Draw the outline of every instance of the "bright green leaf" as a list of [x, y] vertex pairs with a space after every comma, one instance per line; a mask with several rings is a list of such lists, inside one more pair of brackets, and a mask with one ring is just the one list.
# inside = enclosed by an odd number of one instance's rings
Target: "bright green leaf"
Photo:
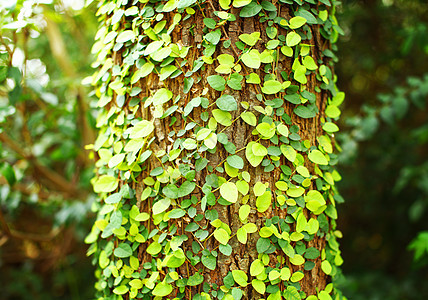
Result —
[[234, 182], [226, 182], [222, 184], [220, 188], [220, 193], [223, 198], [232, 203], [233, 203], [237, 202], [238, 198], [238, 190]]
[[308, 157], [313, 163], [321, 165], [328, 165], [328, 161], [324, 154], [321, 151], [317, 150], [313, 150], [309, 153]]

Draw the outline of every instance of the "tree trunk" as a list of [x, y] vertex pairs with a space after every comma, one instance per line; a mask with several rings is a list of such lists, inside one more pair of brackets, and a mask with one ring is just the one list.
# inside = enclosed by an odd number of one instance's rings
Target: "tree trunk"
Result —
[[330, 1], [267, 1], [234, 0], [214, 1], [125, 1], [120, 5], [105, 0], [99, 8], [102, 24], [94, 50], [98, 52], [98, 64], [101, 68], [93, 77], [102, 110], [98, 118], [100, 133], [93, 149], [98, 152], [98, 176], [94, 181], [94, 190], [100, 194], [99, 218], [87, 240], [93, 243], [88, 253], [95, 253], [101, 269], [97, 290], [105, 299], [158, 299], [316, 299], [329, 299], [340, 294], [330, 282], [339, 274], [340, 254], [335, 237], [336, 201], [340, 200], [333, 183], [341, 178], [333, 168], [335, 161], [333, 133], [338, 130], [333, 122], [341, 114], [337, 107], [343, 101], [343, 94], [336, 90], [332, 62], [335, 57], [330, 48], [339, 30]]

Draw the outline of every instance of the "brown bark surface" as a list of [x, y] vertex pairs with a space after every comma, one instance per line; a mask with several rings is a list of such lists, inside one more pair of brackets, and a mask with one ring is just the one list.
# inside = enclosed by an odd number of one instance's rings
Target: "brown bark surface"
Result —
[[[194, 60], [202, 55], [203, 47], [197, 47], [203, 40], [203, 19], [214, 15], [214, 10], [220, 10], [217, 1], [212, 1], [186, 20], [180, 22], [171, 35], [173, 43], [191, 46], [188, 57], [188, 62], [183, 68], [183, 74], [176, 78], [159, 81], [157, 74], [152, 74], [140, 80], [138, 84], [143, 90], [138, 96], [143, 100], [160, 88], [165, 87], [181, 97], [177, 105], [183, 109], [191, 99], [203, 95], [205, 88], [209, 87], [206, 78], [211, 75], [218, 75], [215, 71], [216, 63], [211, 65], [205, 64], [204, 68], [192, 75], [195, 82], [190, 92], [183, 94], [183, 84], [184, 74], [192, 68]], [[259, 234], [250, 234], [245, 245], [238, 242], [237, 237], [232, 237], [229, 243], [234, 251], [229, 257], [219, 253], [216, 270], [212, 271], [205, 268], [205, 282], [222, 286], [224, 278], [230, 270], [238, 269], [249, 272], [251, 262], [258, 258], [256, 247]], [[264, 45], [269, 39], [266, 35], [266, 23], [260, 23], [257, 17], [251, 18], [239, 18], [239, 9], [233, 8], [231, 12], [236, 16], [236, 21], [226, 23], [222, 29], [222, 40], [231, 39], [231, 45], [227, 50], [219, 44], [213, 58], [223, 53], [233, 55], [236, 61], [241, 52], [235, 45], [240, 34], [260, 31], [261, 39], [254, 47], [260, 51], [265, 50]], [[303, 119], [293, 113], [294, 105], [285, 101], [284, 106], [285, 112], [291, 116], [293, 124], [299, 125], [299, 133], [303, 140], [309, 140], [311, 145], [317, 145], [316, 138], [322, 135], [321, 120], [327, 101], [328, 93], [323, 90], [316, 92], [315, 88], [318, 84], [314, 72], [308, 77], [307, 90], [316, 95], [316, 103], [320, 111], [315, 118]], [[321, 271], [321, 257], [315, 259], [315, 267], [310, 271], [305, 271], [302, 266], [295, 266], [288, 262], [288, 266], [292, 272], [303, 271], [305, 276], [300, 282], [303, 291], [308, 295], [317, 294], [316, 290], [323, 290], [328, 282], [328, 276]], [[160, 150], [171, 149], [175, 140], [167, 135], [172, 131], [177, 133], [185, 127], [186, 121], [179, 118], [171, 127], [169, 118], [155, 120], [155, 140], [150, 149], [155, 153]], [[238, 103], [238, 110], [231, 112], [233, 120], [238, 119], [230, 126], [225, 128], [224, 132], [235, 145], [237, 150], [244, 149], [247, 144], [256, 138], [252, 135], [253, 128], [238, 117], [244, 110]], [[251, 174], [250, 188], [257, 182], [269, 182], [270, 188], [275, 189], [274, 183], [279, 180], [280, 172], [278, 168], [272, 172], [266, 174], [261, 166], [254, 168], [246, 161], [244, 150], [235, 153], [243, 158], [246, 163], [244, 170]], [[154, 155], [146, 162], [147, 168], [137, 179], [139, 183], [133, 184], [141, 212], [151, 212], [152, 201], [141, 201], [141, 191], [146, 187], [142, 181], [155, 168], [161, 165]], [[228, 206], [216, 204], [213, 209], [217, 210], [220, 220], [230, 226], [233, 235], [242, 224], [238, 218], [239, 202]], [[251, 107], [262, 104], [255, 96], [260, 93], [260, 88], [256, 85], [243, 84], [242, 91], [231, 90], [228, 86], [223, 93], [232, 95], [238, 102], [247, 101]], [[312, 46], [311, 54], [315, 61], [323, 58], [320, 52], [329, 47], [329, 42], [322, 37], [318, 25], [311, 25], [312, 40], [304, 41]], [[288, 211], [271, 207], [262, 215], [253, 208], [248, 219], [259, 227], [263, 227], [265, 219], [277, 216], [284, 219]], [[278, 63], [273, 63], [273, 71], [279, 79], [283, 70], [290, 75], [293, 59], [280, 54]], [[192, 241], [200, 242], [190, 233], [183, 230], [192, 220], [183, 216], [176, 224], [179, 233], [186, 234], [189, 238], [183, 245], [184, 252], [191, 250]], [[209, 165], [215, 168], [229, 155], [222, 146], [218, 145], [215, 154], [203, 153], [209, 161]], [[205, 267], [200, 263], [194, 268], [187, 260], [178, 271], [186, 278]], [[321, 251], [325, 246], [325, 236], [316, 236], [313, 240], [307, 243], [307, 247], [315, 247]], [[138, 249], [141, 266], [153, 258], [145, 251], [148, 244], [142, 244]], [[199, 115], [204, 111], [199, 106], [187, 117], [196, 123], [204, 124]], [[248, 284], [243, 299], [258, 299], [262, 297]], [[151, 121], [153, 112], [141, 106], [136, 116]], [[205, 249], [218, 251], [218, 243], [213, 237], [203, 243]], [[278, 5], [279, 15], [287, 19], [291, 18], [288, 5]], [[220, 96], [220, 92], [208, 88], [208, 93], [204, 95], [212, 103]], [[196, 173], [196, 183], [203, 187], [208, 170]], [[270, 256], [270, 266], [275, 267], [278, 255], [286, 257], [282, 250], [278, 250]], [[202, 292], [202, 284], [185, 291], [189, 298], [194, 294]], [[204, 219], [198, 224], [202, 227], [207, 226], [211, 234], [214, 228]], [[199, 188], [192, 193], [200, 201], [203, 195]], [[121, 55], [114, 53], [115, 63], [121, 65]], [[249, 204], [255, 208], [255, 196], [250, 194]], [[287, 31], [278, 26], [278, 35], [286, 35]], [[151, 231], [154, 227], [149, 221], [142, 223]], [[246, 70], [244, 66], [241, 74], [245, 76], [255, 70]], [[265, 74], [262, 68], [256, 71], [262, 79]], [[181, 161], [178, 159], [171, 164], [177, 168]], [[166, 14], [167, 24], [171, 22], [172, 15]], [[261, 140], [265, 147], [269, 147], [269, 140]], [[282, 156], [280, 164], [287, 164], [287, 160]], [[313, 172], [313, 164], [307, 164], [309, 171]], [[306, 217], [310, 216], [310, 212], [305, 209]], [[125, 114], [130, 113], [124, 104]], [[173, 298], [176, 296], [173, 292], [168, 298]], [[218, 124], [219, 128], [224, 129], [222, 125]], [[201, 213], [200, 207], [196, 208]]]

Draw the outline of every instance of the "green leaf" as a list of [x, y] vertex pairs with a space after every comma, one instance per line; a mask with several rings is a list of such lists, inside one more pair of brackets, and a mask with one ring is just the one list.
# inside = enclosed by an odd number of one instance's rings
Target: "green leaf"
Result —
[[153, 242], [147, 247], [146, 252], [153, 256], [157, 255], [162, 249], [162, 246], [157, 242]]
[[165, 258], [166, 261], [164, 262], [166, 266], [172, 268], [176, 268], [180, 267], [184, 263], [186, 259], [184, 253], [182, 249], [177, 249], [179, 250], [174, 251], [173, 255], [168, 255], [167, 258]]
[[315, 62], [314, 59], [310, 56], [305, 56], [303, 60], [303, 65], [309, 70], [316, 70], [318, 67]]
[[311, 248], [307, 248], [305, 252], [304, 257], [307, 259], [315, 259], [319, 257], [320, 253], [321, 252], [317, 249], [313, 247], [309, 247]]
[[255, 115], [251, 112], [245, 111], [247, 112], [243, 112], [240, 117], [248, 124], [252, 126], [255, 126], [257, 123], [257, 119]]
[[227, 163], [231, 166], [237, 169], [242, 169], [244, 166], [244, 162], [242, 158], [239, 156], [237, 155], [227, 156]]
[[313, 14], [306, 10], [300, 7], [295, 13], [296, 16], [300, 16], [305, 18], [306, 19], [308, 24], [316, 24], [318, 23], [317, 20]]
[[[251, 3], [243, 7], [240, 12], [239, 16], [242, 17], [252, 17], [256, 15], [262, 10], [262, 6], [257, 3], [256, 1], [252, 1]], [[235, 0], [238, 1], [247, 2], [250, 0]]]
[[230, 74], [232, 70], [231, 67], [224, 65], [220, 65], [214, 70], [218, 73], [223, 74]]
[[269, 273], [269, 279], [271, 282], [275, 280], [280, 277], [280, 273], [277, 270], [273, 269], [275, 270], [271, 270]]
[[225, 229], [221, 228], [217, 228], [214, 232], [214, 236], [217, 241], [224, 245], [226, 245], [228, 242], [230, 238], [230, 236], [226, 231]]
[[12, 166], [8, 164], [6, 164], [1, 168], [0, 172], [6, 179], [9, 185], [12, 186], [14, 185], [16, 181], [16, 177], [15, 172]]
[[292, 47], [297, 45], [301, 42], [301, 38], [300, 35], [293, 31], [292, 31], [288, 33], [286, 37], [286, 44], [288, 47]]
[[330, 263], [326, 260], [323, 260], [321, 264], [321, 268], [322, 270], [325, 274], [330, 275], [332, 271], [332, 267]]
[[187, 285], [190, 286], [196, 286], [202, 283], [204, 279], [204, 278], [201, 274], [197, 273], [195, 273], [195, 274], [189, 277], [187, 281]]
[[316, 105], [310, 106], [298, 105], [300, 106], [295, 107], [293, 111], [296, 115], [302, 118], [313, 118], [316, 116], [317, 112]]
[[263, 86], [262, 88], [262, 92], [269, 95], [278, 93], [279, 92], [282, 90], [282, 85], [279, 81], [275, 80], [267, 80], [269, 81], [265, 81]]
[[279, 41], [279, 40], [274, 39], [276, 40], [271, 40], [266, 43], [266, 48], [269, 49], [276, 49], [278, 46], [280, 42]]
[[307, 70], [305, 66], [299, 64], [294, 71], [294, 75], [293, 76], [295, 80], [302, 84], [306, 84], [307, 82], [306, 72]]
[[232, 73], [234, 74], [231, 74], [230, 78], [227, 82], [227, 85], [231, 88], [235, 90], [242, 90], [242, 87], [241, 82], [243, 78], [243, 76], [237, 73]]
[[154, 125], [152, 121], [142, 120], [134, 125], [131, 130], [129, 137], [132, 139], [142, 138], [147, 136], [151, 134], [152, 133], [154, 129]]
[[217, 141], [217, 135], [215, 133], [211, 133], [205, 140], [204, 138], [204, 145], [209, 149], [214, 149], [216, 147]]
[[114, 295], [115, 294], [120, 295], [126, 294], [129, 290], [129, 288], [125, 285], [121, 285], [117, 287], [113, 290]]
[[219, 0], [220, 7], [225, 10], [228, 10], [230, 7], [231, 0]]
[[257, 143], [253, 142], [251, 142], [247, 145], [246, 150], [246, 157], [247, 159], [253, 167], [257, 167], [262, 161], [264, 157], [265, 156], [257, 156], [253, 153], [252, 146]]
[[279, 124], [276, 128], [276, 129], [282, 136], [287, 137], [288, 137], [289, 133], [289, 130], [287, 126], [281, 123], [282, 124]]
[[250, 34], [241, 34], [238, 38], [246, 44], [250, 46], [254, 46], [260, 38], [260, 32], [254, 32]]
[[285, 281], [289, 280], [289, 279], [291, 275], [290, 269], [287, 267], [285, 267], [281, 269], [280, 274], [281, 279]]
[[244, 180], [240, 180], [236, 182], [236, 186], [237, 186], [239, 192], [243, 195], [247, 195], [249, 191], [249, 184]]
[[296, 227], [296, 232], [300, 232], [304, 231], [307, 225], [307, 221], [306, 218], [303, 213], [300, 213], [298, 217], [297, 216]]
[[[131, 84], [133, 84], [135, 83], [142, 78], [143, 78], [152, 73], [154, 66], [152, 63], [148, 62], [135, 72], [131, 78]], [[176, 69], [175, 67], [174, 71]], [[173, 65], [172, 67], [174, 67]], [[163, 80], [162, 78], [161, 80]]]
[[214, 29], [216, 27], [217, 23], [211, 18], [204, 18], [203, 21], [206, 26], [210, 29]]
[[237, 110], [237, 103], [234, 97], [230, 95], [223, 95], [216, 100], [216, 103], [217, 107], [223, 111], [232, 111]]
[[240, 243], [245, 244], [246, 244], [247, 240], [247, 233], [244, 228], [239, 228], [237, 231], [237, 238]]
[[154, 105], [161, 105], [169, 101], [172, 97], [172, 92], [165, 88], [162, 88], [157, 91], [156, 92], [152, 98], [152, 100]]
[[289, 145], [282, 145], [281, 144], [280, 149], [282, 153], [290, 162], [294, 162], [296, 158], [297, 154], [296, 150], [292, 147]]
[[307, 20], [304, 18], [300, 16], [298, 16], [291, 18], [289, 21], [290, 26], [288, 26], [292, 29], [296, 29], [299, 28], [305, 24], [306, 24]]
[[229, 126], [232, 124], [231, 119], [231, 114], [228, 112], [218, 109], [214, 109], [212, 112], [213, 116], [217, 122], [224, 126]]
[[165, 47], [160, 49], [150, 54], [150, 56], [153, 60], [158, 61], [162, 61], [168, 57], [171, 53], [172, 51], [170, 47]]
[[152, 211], [153, 215], [156, 215], [161, 213], [168, 209], [171, 203], [171, 200], [168, 198], [161, 198], [160, 200], [153, 204]]
[[178, 2], [178, 0], [169, 0], [163, 7], [163, 12], [168, 12], [172, 11], [177, 8]]
[[252, 281], [252, 285], [253, 287], [258, 293], [263, 295], [266, 291], [266, 287], [264, 282], [260, 280], [256, 279], [253, 279]]
[[304, 278], [304, 274], [302, 272], [298, 271], [294, 273], [293, 274], [290, 279], [291, 282], [297, 282]]
[[263, 195], [257, 197], [256, 202], [256, 206], [258, 211], [261, 213], [265, 212], [271, 205], [271, 197], [272, 199], [271, 193], [270, 191], [266, 191]]
[[117, 189], [118, 185], [118, 181], [115, 177], [108, 175], [101, 175], [95, 182], [93, 188], [95, 193], [96, 193], [107, 192], [105, 193], [111, 192]]
[[292, 57], [293, 55], [293, 49], [290, 47], [286, 46], [282, 46], [281, 48], [281, 52], [286, 56], [288, 57]]
[[286, 191], [287, 195], [294, 198], [299, 197], [304, 194], [304, 188], [302, 187], [292, 187], [294, 188], [290, 188]]
[[288, 188], [288, 184], [284, 181], [279, 181], [275, 182], [275, 184], [276, 188], [282, 191], [286, 191]]
[[210, 43], [214, 45], [217, 45], [219, 42], [221, 37], [221, 33], [220, 29], [217, 29], [217, 30], [209, 32], [209, 33], [205, 35], [205, 40]]
[[215, 270], [216, 268], [216, 264], [217, 262], [216, 257], [214, 257], [210, 252], [209, 255], [204, 255], [201, 257], [201, 261], [204, 266], [210, 270]]
[[299, 293], [297, 289], [293, 286], [288, 286], [284, 293], [284, 298], [287, 300], [301, 300], [300, 294]]
[[292, 264], [297, 266], [299, 265], [303, 265], [305, 261], [305, 260], [301, 255], [297, 254], [295, 255], [293, 256], [295, 257], [290, 257], [289, 259]]
[[169, 218], [173, 219], [177, 219], [182, 217], [186, 214], [185, 210], [184, 210], [180, 208], [176, 208], [176, 209], [171, 210], [168, 215]]
[[109, 168], [113, 168], [122, 163], [125, 157], [125, 153], [120, 153], [115, 155], [109, 160], [108, 165]]
[[325, 291], [321, 291], [320, 293], [319, 291], [318, 298], [320, 300], [332, 300], [332, 298], [329, 294], [329, 293]]
[[337, 106], [333, 105], [328, 105], [325, 110], [325, 114], [330, 118], [338, 118], [340, 116], [341, 112]]
[[[277, 292], [273, 293], [268, 296], [267, 300], [282, 300], [281, 293], [281, 292], [279, 289]], [[293, 300], [295, 299], [285, 297], [286, 300]], [[300, 296], [299, 295], [299, 300], [300, 300]]]
[[246, 66], [252, 68], [256, 69], [260, 68], [261, 62], [260, 58], [260, 54], [257, 49], [252, 49], [252, 50], [248, 52], [243, 54], [241, 57], [241, 59]]
[[260, 84], [261, 82], [260, 77], [255, 73], [250, 73], [250, 74], [246, 76], [246, 81], [247, 83], [256, 84]]
[[225, 53], [218, 56], [217, 59], [220, 64], [221, 65], [225, 65], [232, 68], [235, 64], [235, 60], [233, 56], [229, 54], [225, 54]]
[[124, 43], [130, 40], [134, 40], [136, 36], [134, 32], [135, 31], [129, 30], [124, 30], [126, 31], [122, 31], [117, 37], [116, 42], [119, 43]]
[[164, 43], [163, 41], [154, 41], [147, 45], [147, 46], [144, 52], [145, 57], [146, 56], [149, 55], [153, 53], [162, 47]]
[[247, 218], [251, 210], [251, 207], [249, 205], [245, 204], [246, 205], [242, 205], [239, 209], [239, 218], [242, 220], [248, 219]]
[[329, 133], [333, 133], [339, 131], [339, 127], [335, 124], [331, 122], [327, 122], [322, 126], [323, 130]]
[[236, 186], [233, 182], [226, 182], [222, 184], [220, 188], [220, 192], [221, 196], [229, 202], [234, 203], [236, 203], [238, 199], [238, 190]]
[[173, 184], [170, 184], [166, 186], [162, 189], [163, 194], [167, 197], [172, 199], [176, 199], [179, 198], [179, 191], [178, 187]]
[[187, 78], [184, 78], [183, 93], [187, 94], [189, 92], [193, 85], [194, 81], [195, 80], [191, 77]]
[[267, 155], [268, 153], [266, 147], [256, 142], [253, 143], [251, 149], [252, 149], [252, 153], [257, 156], [263, 157]]
[[264, 139], [268, 139], [272, 138], [275, 134], [275, 125], [273, 122], [272, 125], [265, 122], [261, 122], [263, 123], [258, 124], [256, 128], [258, 132], [262, 135]]
[[163, 297], [164, 297], [170, 294], [173, 290], [173, 289], [172, 285], [165, 282], [159, 282], [153, 290], [152, 293], [154, 296]]
[[251, 3], [252, 0], [233, 0], [233, 4], [232, 2], [233, 7], [238, 8], [244, 6], [245, 6]]
[[321, 165], [328, 165], [328, 161], [324, 154], [321, 151], [317, 150], [313, 150], [309, 153], [308, 157], [313, 163]]
[[214, 89], [218, 91], [222, 91], [225, 89], [226, 81], [222, 76], [218, 75], [212, 75], [207, 77], [207, 80], [210, 86]]
[[[307, 224], [307, 226], [305, 230], [309, 233], [307, 234], [316, 234], [319, 229], [319, 223], [317, 219], [311, 218], [310, 218]], [[317, 212], [318, 214], [318, 210], [317, 208]], [[322, 212], [321, 210], [320, 213]]]
[[251, 263], [250, 270], [250, 275], [252, 276], [256, 276], [262, 273], [265, 269], [264, 265], [260, 259], [257, 259]]
[[259, 196], [263, 195], [266, 191], [266, 185], [263, 183], [259, 181], [257, 182], [256, 183], [253, 188], [253, 193], [254, 191], [255, 196]]
[[239, 285], [243, 287], [246, 287], [248, 284], [248, 277], [246, 273], [244, 271], [240, 270], [232, 270], [232, 275], [235, 282]]
[[193, 150], [197, 148], [197, 143], [194, 139], [190, 138], [188, 138], [184, 140], [182, 144], [182, 147], [187, 150]]
[[114, 250], [114, 254], [116, 257], [123, 258], [129, 257], [131, 256], [133, 252], [131, 247], [129, 244], [125, 243], [122, 243], [118, 245], [118, 247]]
[[309, 171], [306, 167], [302, 166], [297, 166], [296, 169], [297, 172], [304, 177], [310, 177], [310, 175]]
[[196, 3], [197, 0], [180, 0], [177, 6], [177, 8], [182, 9], [180, 8], [185, 8], [189, 7], [195, 3]]
[[178, 196], [179, 198], [184, 197], [188, 195], [193, 192], [196, 186], [196, 183], [194, 182], [189, 181], [185, 181], [180, 187], [178, 190]]

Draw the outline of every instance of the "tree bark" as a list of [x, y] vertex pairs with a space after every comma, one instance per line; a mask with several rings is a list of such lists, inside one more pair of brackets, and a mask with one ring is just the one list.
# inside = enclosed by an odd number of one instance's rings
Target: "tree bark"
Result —
[[[126, 236], [139, 263], [139, 275], [113, 280], [107, 271], [100, 276], [101, 295], [124, 294], [126, 299], [152, 299], [156, 294], [171, 299], [304, 299], [313, 294], [322, 299], [341, 294], [327, 285], [334, 274], [339, 274], [340, 255], [333, 232], [335, 225], [334, 179], [338, 177], [331, 167], [336, 157], [327, 148], [332, 147], [333, 134], [323, 130], [323, 125], [332, 119], [325, 115], [326, 108], [337, 94], [332, 73], [324, 76], [318, 67], [312, 71], [305, 69], [306, 84], [296, 78], [295, 60], [308, 56], [318, 65], [332, 71], [331, 55], [325, 56], [325, 50], [330, 51], [332, 38], [327, 25], [320, 19], [295, 29], [303, 39], [290, 56], [285, 56], [280, 46], [286, 46], [285, 36], [293, 30], [281, 24], [279, 20], [291, 20], [300, 6], [296, 4], [284, 4], [292, 1], [263, 1], [261, 13], [251, 17], [241, 17], [244, 6], [226, 1], [186, 1], [193, 4], [177, 25], [175, 19], [181, 7], [163, 13], [158, 22], [151, 20], [151, 28], [166, 20], [165, 28], [175, 28], [169, 32], [170, 43], [190, 48], [186, 56], [175, 58], [174, 66], [183, 72], [173, 78], [162, 78], [162, 63], [146, 57], [146, 61], [159, 67], [133, 85], [128, 81], [144, 64], [129, 60], [130, 52], [143, 54], [154, 38], [138, 26], [134, 26], [142, 39], [134, 42], [127, 42], [118, 49], [99, 53], [99, 63], [108, 58], [113, 58], [112, 69], [107, 69], [108, 76], [98, 73], [93, 78], [109, 78], [101, 85], [102, 97], [112, 97], [103, 109], [100, 136], [94, 150], [107, 149], [113, 154], [120, 154], [123, 150], [113, 150], [119, 142], [126, 146], [138, 120], [146, 120], [153, 123], [155, 129], [145, 138], [153, 140], [140, 149], [139, 156], [146, 149], [152, 151], [151, 156], [139, 165], [142, 169], [132, 172], [123, 167], [113, 172], [119, 181], [116, 189], [106, 191], [115, 194], [128, 184], [131, 188], [131, 195], [113, 206], [113, 210], [122, 212], [123, 220], [135, 202], [139, 212], [150, 214], [150, 218], [140, 223], [139, 231], [147, 241], [135, 243], [135, 234], [114, 234], [105, 238], [113, 243], [101, 240], [97, 252], [100, 257], [103, 250], [110, 255], [111, 263], [99, 263], [106, 269], [119, 260], [129, 266], [128, 259], [117, 251]], [[296, 113], [296, 106], [303, 106], [308, 99], [296, 104], [286, 100], [286, 95], [294, 94], [286, 87], [275, 93], [270, 93], [263, 83], [270, 80], [282, 83], [289, 81], [302, 99], [307, 91], [315, 97], [309, 101], [317, 111], [312, 117]], [[244, 112], [251, 112], [257, 117], [257, 124], [269, 122], [286, 125], [291, 132], [282, 136], [276, 131], [275, 137], [265, 139], [255, 124], [250, 124], [241, 117]], [[252, 69], [242, 56], [253, 48], [263, 54], [270, 40], [277, 40], [279, 45], [271, 49], [274, 60]], [[247, 76], [254, 71], [261, 79], [261, 84], [252, 84], [241, 78], [238, 86], [228, 83], [222, 91], [214, 88], [207, 78], [218, 75], [229, 81], [232, 73]], [[220, 191], [225, 182], [236, 183], [243, 180], [244, 172], [249, 175], [249, 192], [240, 192], [237, 201], [229, 203], [223, 198], [233, 199]], [[236, 99], [237, 107], [229, 111], [231, 121], [225, 125], [215, 118], [213, 110], [221, 108], [217, 100], [226, 94]], [[172, 240], [181, 236], [185, 239], [179, 247], [187, 257], [184, 263], [174, 268], [161, 264], [169, 259]], [[252, 166], [246, 153], [249, 142], [257, 142], [269, 150], [261, 165]], [[260, 182], [265, 183], [272, 196], [271, 204], [265, 209], [260, 209], [254, 187]], [[326, 202], [318, 211], [304, 207], [310, 197], [305, 198], [309, 190], [319, 190]], [[108, 25], [121, 8], [105, 9], [113, 2], [105, 2], [99, 10], [104, 13], [105, 38], [112, 30]], [[263, 230], [275, 227], [279, 232], [266, 237], [272, 250], [260, 254], [258, 242]], [[208, 149], [206, 140], [198, 140], [198, 131], [209, 127], [216, 136], [216, 148]], [[138, 101], [133, 96], [107, 87], [108, 83], [120, 80], [128, 90], [139, 86]], [[173, 92], [160, 113], [150, 102], [156, 102], [156, 93], [163, 89]], [[307, 249], [317, 249], [321, 254], [304, 259], [305, 264], [289, 261], [293, 254], [286, 253], [283, 245], [289, 245], [296, 256], [306, 257]], [[320, 227], [312, 234], [297, 228], [297, 220], [301, 214], [306, 223], [313, 218]], [[215, 60], [222, 54], [227, 54], [234, 58], [234, 68], [228, 73], [219, 72], [220, 59]], [[288, 142], [300, 155], [296, 160], [290, 159], [283, 153], [275, 154], [275, 149]], [[172, 184], [179, 188], [189, 182], [196, 186], [189, 195], [175, 197], [170, 191]], [[246, 242], [238, 239], [237, 233], [247, 223], [256, 224], [257, 232], [248, 233]], [[209, 56], [209, 32], [220, 30], [221, 39]], [[315, 164], [307, 155], [319, 148], [329, 163]], [[307, 4], [302, 8], [328, 12], [334, 19], [334, 7], [320, 4], [314, 5]], [[231, 155], [238, 155], [244, 163], [243, 169], [231, 170], [228, 159]], [[276, 280], [274, 270], [280, 271], [288, 267], [291, 275], [299, 271], [304, 275], [298, 281], [284, 274]], [[260, 32], [260, 38], [253, 46], [245, 45], [242, 35]], [[263, 275], [251, 276], [252, 264], [258, 260], [264, 261]], [[230, 229], [229, 238], [224, 246], [216, 234], [220, 228]], [[120, 19], [119, 35], [133, 23], [131, 15]], [[306, 177], [305, 195], [293, 196], [289, 189], [300, 187]], [[112, 174], [113, 164], [104, 162], [110, 169], [99, 164], [99, 175]], [[197, 105], [190, 111], [191, 101], [199, 97], [207, 99], [208, 105]], [[248, 204], [251, 210], [246, 220], [240, 219], [240, 208]], [[140, 15], [144, 15], [151, 3], [135, 3]], [[298, 240], [280, 237], [284, 228], [287, 234], [299, 233], [303, 236]], [[142, 288], [132, 291], [132, 278], [142, 279]], [[154, 207], [164, 200], [167, 208], [154, 216]], [[186, 214], [178, 218], [169, 218], [169, 213], [174, 210], [184, 210]], [[100, 193], [105, 207], [110, 205], [105, 190], [94, 188]], [[261, 294], [252, 280], [263, 282], [266, 292]], [[217, 14], [226, 11], [237, 19], [222, 22], [225, 17]], [[165, 117], [160, 117], [167, 109], [177, 104], [177, 110]], [[183, 146], [187, 139], [196, 140], [197, 148]], [[160, 242], [160, 252], [153, 254], [149, 247]], [[216, 257], [215, 269], [204, 262], [208, 258]], [[198, 272], [204, 277], [201, 283], [191, 284]], [[247, 277], [244, 283], [240, 282], [238, 271], [243, 271]], [[275, 186], [279, 181], [288, 183], [286, 189]], [[159, 272], [153, 283], [147, 283], [154, 272]], [[111, 224], [111, 214], [99, 217]], [[283, 100], [269, 113], [275, 99]], [[215, 20], [217, 24], [209, 28], [207, 18]], [[183, 172], [185, 166], [191, 171], [196, 170], [195, 175]], [[329, 145], [324, 147], [319, 138], [323, 136]], [[287, 199], [286, 205], [277, 199], [282, 195]], [[116, 121], [122, 113], [124, 121], [122, 125]], [[182, 173], [177, 178], [172, 175], [174, 169]], [[177, 271], [179, 277], [171, 278], [168, 274]], [[166, 180], [159, 178], [168, 172], [171, 176]], [[180, 148], [180, 154], [175, 157], [171, 152]], [[112, 112], [110, 121], [104, 117], [108, 111]], [[130, 233], [129, 226], [122, 221], [122, 226]], [[117, 67], [126, 71], [121, 74], [113, 69]], [[158, 286], [166, 291], [165, 295], [156, 290]], [[207, 160], [207, 166], [203, 168], [197, 166]], [[193, 71], [201, 62], [205, 62], [199, 70]], [[277, 19], [271, 15], [274, 7]], [[260, 5], [254, 1], [247, 5]], [[271, 30], [277, 30], [272, 38]], [[124, 10], [133, 6], [128, 3]], [[150, 196], [144, 193], [151, 189]]]

